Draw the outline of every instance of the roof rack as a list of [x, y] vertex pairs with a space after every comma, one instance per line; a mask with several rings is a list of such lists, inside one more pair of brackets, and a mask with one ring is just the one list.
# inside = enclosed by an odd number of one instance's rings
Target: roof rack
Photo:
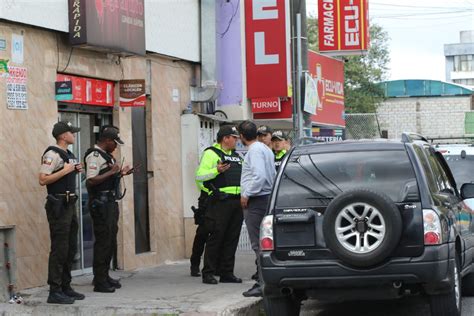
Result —
[[428, 142], [428, 139], [421, 135], [416, 133], [410, 132], [403, 132], [402, 135], [402, 142], [409, 143], [410, 143], [416, 140], [420, 140], [426, 142]]

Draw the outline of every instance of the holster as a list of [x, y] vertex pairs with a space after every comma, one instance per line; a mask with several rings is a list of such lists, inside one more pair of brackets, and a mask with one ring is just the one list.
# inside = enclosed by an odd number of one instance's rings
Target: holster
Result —
[[56, 198], [54, 195], [50, 194], [48, 194], [47, 197], [47, 201], [50, 203], [52, 212], [53, 212], [54, 217], [59, 218], [61, 214], [62, 209], [64, 205], [64, 201], [61, 199]]

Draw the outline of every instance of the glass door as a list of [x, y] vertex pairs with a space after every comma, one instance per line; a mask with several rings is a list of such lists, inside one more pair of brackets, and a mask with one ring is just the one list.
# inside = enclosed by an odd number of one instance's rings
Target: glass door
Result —
[[[93, 253], [93, 245], [94, 241], [92, 221], [87, 205], [88, 194], [85, 184], [85, 174], [81, 174], [78, 178], [76, 193], [79, 197], [78, 203], [76, 205], [76, 212], [79, 223], [78, 240], [78, 251], [74, 259], [72, 271], [74, 275], [91, 272]], [[83, 161], [85, 152], [96, 143], [99, 131], [101, 126], [112, 124], [112, 114], [94, 113], [59, 112], [59, 119], [62, 121], [69, 121], [75, 126], [81, 127], [81, 131], [76, 136], [76, 143], [69, 148], [82, 163]]]

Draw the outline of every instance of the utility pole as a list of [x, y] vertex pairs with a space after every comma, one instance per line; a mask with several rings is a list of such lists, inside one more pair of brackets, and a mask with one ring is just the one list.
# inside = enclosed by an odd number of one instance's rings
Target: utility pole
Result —
[[[304, 112], [303, 109], [305, 85], [305, 81], [303, 77], [303, 73], [308, 70], [308, 64], [307, 55], [308, 51], [307, 34], [306, 1], [307, 0], [290, 0], [291, 30], [292, 63], [292, 81], [294, 89], [293, 90], [293, 126], [295, 130], [295, 135], [298, 139], [305, 136], [311, 136], [307, 134], [311, 132], [311, 119], [309, 114]], [[300, 30], [300, 45], [298, 45], [298, 30]], [[302, 66], [298, 72], [298, 65]], [[298, 27], [298, 23], [300, 20], [300, 27]], [[296, 18], [298, 14], [301, 18]], [[301, 58], [297, 58], [300, 53]], [[297, 49], [301, 46], [300, 50]]]

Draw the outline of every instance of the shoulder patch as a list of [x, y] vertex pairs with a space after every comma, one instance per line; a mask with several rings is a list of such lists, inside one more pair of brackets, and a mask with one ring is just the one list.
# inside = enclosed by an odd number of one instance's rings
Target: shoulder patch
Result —
[[46, 156], [44, 157], [43, 158], [43, 162], [41, 162], [45, 165], [51, 165], [53, 160], [53, 158], [51, 157]]

